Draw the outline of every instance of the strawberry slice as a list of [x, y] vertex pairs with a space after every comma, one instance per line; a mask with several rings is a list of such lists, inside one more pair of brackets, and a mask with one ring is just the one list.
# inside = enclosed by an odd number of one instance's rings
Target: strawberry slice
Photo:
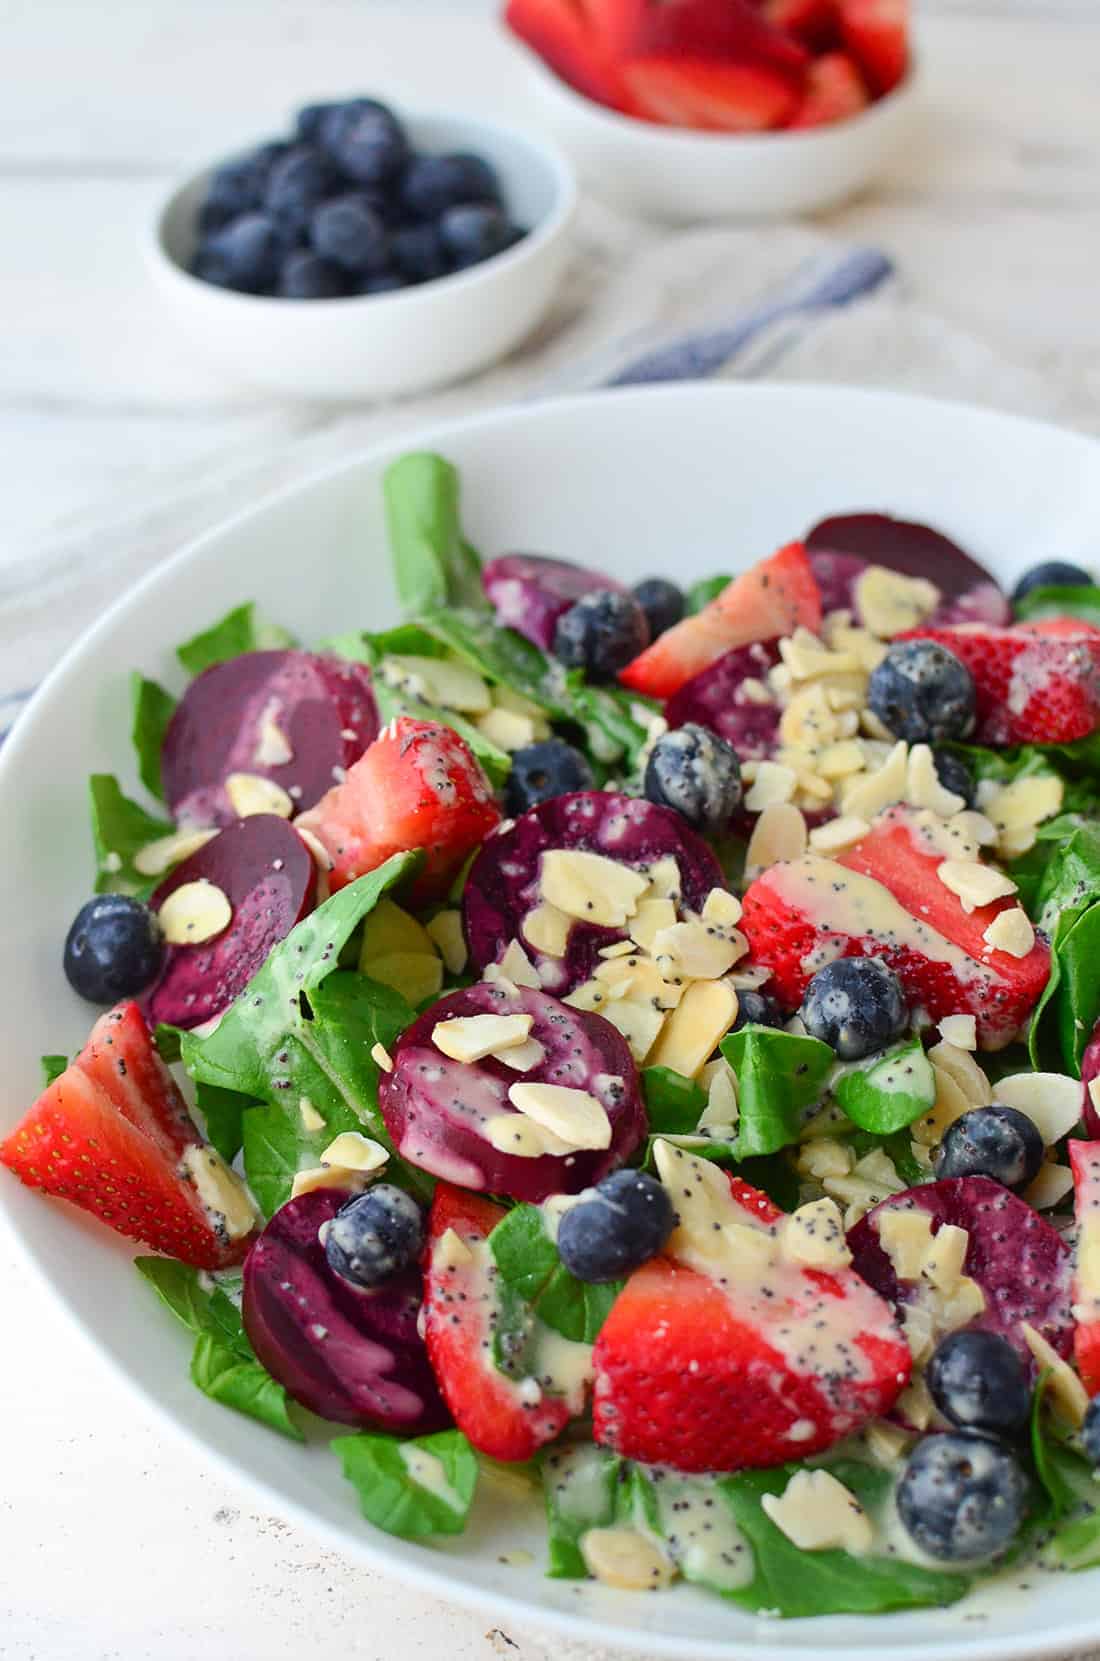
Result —
[[1068, 1149], [1074, 1180], [1074, 1199], [1078, 1238], [1073, 1293], [1073, 1311], [1076, 1323], [1074, 1333], [1074, 1355], [1078, 1371], [1090, 1396], [1100, 1394], [1100, 1141], [1070, 1140]]
[[[616, 1300], [594, 1347], [595, 1384], [593, 1414], [594, 1440], [627, 1457], [692, 1473], [769, 1467], [823, 1451], [891, 1406], [910, 1375], [910, 1354], [889, 1306], [849, 1268], [809, 1269], [785, 1256], [779, 1243], [782, 1214], [747, 1184], [730, 1178], [724, 1200], [718, 1188], [724, 1174], [689, 1156], [670, 1173], [680, 1222], [665, 1253], [636, 1272]], [[734, 1244], [727, 1273], [717, 1258], [710, 1269], [692, 1246], [730, 1225], [761, 1235], [761, 1258]], [[699, 1205], [713, 1214], [698, 1219]]]
[[732, 648], [790, 635], [800, 624], [815, 632], [821, 627], [820, 593], [804, 545], [793, 542], [732, 580], [706, 608], [669, 629], [622, 671], [620, 681], [631, 689], [660, 698], [670, 697], [694, 676]]
[[624, 62], [621, 73], [637, 113], [658, 124], [689, 129], [731, 132], [756, 132], [782, 127], [798, 106], [799, 93], [785, 76], [766, 65], [711, 62], [701, 59], [651, 55]]
[[237, 1179], [202, 1140], [176, 1084], [157, 1053], [136, 1003], [122, 1003], [99, 1019], [81, 1053], [45, 1091], [0, 1148], [0, 1161], [25, 1183], [80, 1206], [120, 1234], [200, 1268], [217, 1269], [242, 1260], [252, 1236], [251, 1206]]
[[908, 67], [909, 51], [909, 0], [837, 0], [842, 35], [846, 46], [858, 63], [875, 93], [881, 96], [891, 91], [904, 77]]
[[910, 809], [899, 807], [884, 813], [867, 835], [832, 862], [813, 855], [771, 867], [751, 884], [744, 899], [742, 927], [751, 945], [754, 960], [771, 968], [770, 989], [788, 1009], [797, 1009], [816, 968], [838, 956], [876, 956], [887, 962], [901, 977], [910, 1005], [933, 1022], [953, 1013], [974, 1013], [980, 1044], [989, 1050], [1003, 1047], [1023, 1025], [1049, 977], [1050, 949], [1038, 938], [1024, 959], [990, 947], [982, 936], [997, 915], [1017, 903], [1008, 897], [965, 913], [961, 901], [936, 875], [945, 856]]
[[1067, 743], [1089, 735], [1100, 726], [1100, 634], [1092, 627], [1057, 618], [1053, 629], [1046, 624], [997, 627], [974, 625], [919, 629], [901, 638], [933, 639], [954, 653], [969, 668], [976, 687], [977, 726], [973, 742], [994, 746]]
[[760, 9], [765, 19], [774, 27], [786, 32], [812, 48], [821, 48], [832, 43], [837, 31], [836, 0], [761, 0]]
[[505, 1463], [526, 1461], [563, 1430], [575, 1411], [566, 1397], [542, 1393], [532, 1380], [517, 1385], [496, 1368], [491, 1357], [492, 1332], [500, 1314], [496, 1267], [486, 1242], [494, 1227], [507, 1214], [503, 1208], [468, 1192], [441, 1182], [436, 1189], [430, 1214], [425, 1259], [424, 1335], [430, 1360], [442, 1394], [455, 1421], [477, 1450]]
[[585, 0], [507, 0], [504, 11], [504, 21], [515, 35], [531, 48], [565, 81], [577, 91], [598, 102], [621, 111], [629, 111], [629, 98], [605, 41], [595, 29]]
[[447, 727], [402, 716], [388, 725], [346, 776], [297, 822], [297, 829], [314, 833], [332, 859], [331, 886], [336, 889], [377, 868], [396, 852], [423, 848], [426, 860], [413, 894], [421, 900], [443, 894], [466, 858], [499, 823], [501, 815], [484, 774], [464, 740]]
[[[768, 65], [797, 81], [803, 77], [809, 59], [805, 49], [783, 31], [777, 28], [748, 0], [661, 0], [661, 4], [637, 5], [635, 0], [625, 0], [628, 11], [626, 25], [617, 31], [625, 58], [663, 57], [693, 59], [701, 61]], [[622, 19], [624, 0], [614, 0]]]
[[792, 128], [806, 128], [848, 119], [864, 110], [870, 102], [870, 95], [857, 65], [849, 55], [843, 52], [833, 52], [822, 55], [810, 66], [806, 95], [788, 124]]

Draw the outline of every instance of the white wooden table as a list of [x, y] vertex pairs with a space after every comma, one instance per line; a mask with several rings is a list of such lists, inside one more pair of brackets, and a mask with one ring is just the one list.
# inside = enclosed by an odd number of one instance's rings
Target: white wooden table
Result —
[[[0, 345], [0, 434], [4, 533], [0, 543], [0, 617], [91, 516], [103, 517], [243, 443], [314, 430], [325, 414], [227, 388], [169, 332], [136, 255], [136, 234], [169, 176], [189, 160], [278, 127], [291, 106], [310, 94], [379, 88], [410, 101], [526, 113], [482, 0], [441, 7], [410, 0], [393, 9], [374, 0], [74, 0], [0, 0], [4, 93], [0, 103], [0, 307], [7, 320]], [[429, 1661], [542, 1661], [566, 1648], [414, 1595], [326, 1551], [202, 1469], [141, 1413], [0, 1247], [0, 1295], [4, 1329], [0, 1375], [0, 1653], [10, 1661], [142, 1661], [288, 1661], [308, 1648], [382, 1661], [414, 1648]], [[1100, 243], [1100, 21], [1094, 0], [940, 0], [923, 18], [933, 138], [884, 191], [831, 217], [830, 226], [888, 248], [915, 294], [1009, 353], [1019, 346], [1055, 383], [1070, 367], [1100, 392], [1100, 317], [1095, 276]]]

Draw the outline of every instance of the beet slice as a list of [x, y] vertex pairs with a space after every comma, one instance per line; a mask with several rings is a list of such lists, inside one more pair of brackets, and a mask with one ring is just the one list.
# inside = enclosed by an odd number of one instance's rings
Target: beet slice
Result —
[[1089, 1091], [1089, 1085], [1092, 1080], [1100, 1075], [1100, 1021], [1098, 1021], [1082, 1057], [1081, 1076], [1083, 1091], [1082, 1119], [1090, 1139], [1100, 1139], [1100, 1115]]
[[967, 1229], [970, 1237], [963, 1270], [984, 1290], [988, 1307], [970, 1326], [1003, 1335], [1031, 1366], [1032, 1356], [1020, 1327], [1024, 1321], [1035, 1327], [1063, 1358], [1072, 1353], [1074, 1323], [1071, 1311], [1072, 1253], [1057, 1231], [1025, 1201], [989, 1178], [974, 1176], [924, 1184], [884, 1200], [853, 1227], [848, 1236], [856, 1271], [877, 1291], [900, 1310], [918, 1296], [918, 1285], [897, 1280], [891, 1261], [878, 1241], [878, 1221], [888, 1208], [920, 1209], [930, 1213], [934, 1235], [944, 1223]]
[[[1011, 621], [1011, 606], [990, 572], [952, 540], [929, 526], [876, 513], [857, 513], [827, 518], [815, 526], [805, 539], [819, 584], [823, 591], [823, 610], [854, 608], [853, 588], [864, 564], [878, 564], [908, 576], [928, 578], [942, 592], [942, 603], [929, 621], [939, 624], [970, 622], [1005, 624]], [[851, 561], [863, 562], [858, 569]], [[830, 555], [828, 564], [821, 556]]]
[[597, 589], [627, 592], [625, 585], [603, 573], [587, 569], [569, 561], [537, 555], [511, 554], [490, 561], [483, 570], [483, 584], [499, 624], [512, 628], [544, 650], [552, 650], [557, 621], [582, 595]]
[[680, 869], [683, 903], [688, 910], [699, 911], [712, 887], [726, 887], [720, 864], [709, 846], [673, 810], [615, 792], [592, 791], [564, 795], [541, 804], [487, 838], [470, 871], [463, 894], [464, 929], [471, 957], [478, 970], [498, 960], [513, 939], [519, 940], [537, 966], [544, 987], [561, 997], [592, 976], [600, 948], [627, 937], [624, 930], [577, 922], [571, 928], [564, 957], [554, 958], [535, 953], [522, 937], [524, 919], [540, 903], [539, 882], [541, 855], [549, 849], [582, 849], [642, 870], [671, 855]]
[[[380, 1079], [380, 1105], [389, 1131], [403, 1159], [460, 1187], [537, 1203], [555, 1192], [580, 1192], [626, 1161], [648, 1130], [636, 1070], [627, 1042], [601, 1015], [576, 1010], [538, 990], [481, 982], [444, 997], [406, 1030], [392, 1050], [393, 1069]], [[523, 1119], [508, 1099], [508, 1088], [519, 1081], [563, 1086], [587, 1091], [602, 1102], [613, 1129], [608, 1149], [580, 1150], [573, 1154], [521, 1157], [497, 1150], [483, 1133], [486, 1123], [503, 1115]], [[533, 1018], [530, 1036], [544, 1048], [544, 1058], [522, 1073], [491, 1056], [473, 1064], [450, 1060], [434, 1044], [431, 1037], [438, 1021], [477, 1015], [527, 1013]]]
[[272, 949], [314, 905], [317, 871], [311, 854], [291, 824], [275, 815], [263, 814], [236, 821], [218, 834], [174, 870], [155, 891], [149, 904], [156, 911], [174, 890], [202, 878], [224, 891], [232, 908], [232, 920], [222, 933], [201, 944], [167, 946], [161, 975], [142, 1003], [151, 1025], [161, 1022], [191, 1029], [224, 1011], [261, 967]]
[[763, 760], [775, 755], [781, 710], [777, 702], [759, 702], [744, 694], [743, 687], [746, 680], [766, 683], [768, 671], [780, 660], [776, 645], [756, 643], [733, 649], [688, 681], [666, 704], [665, 715], [670, 727], [677, 728], [689, 722], [698, 723], [718, 734], [735, 748], [741, 760]]
[[416, 1326], [423, 1297], [420, 1269], [410, 1267], [372, 1291], [359, 1290], [330, 1269], [318, 1233], [350, 1198], [346, 1190], [316, 1189], [288, 1202], [272, 1218], [251, 1251], [244, 1265], [242, 1317], [245, 1331], [260, 1362], [297, 1402], [325, 1419], [342, 1424], [406, 1434], [429, 1432], [451, 1424]]
[[191, 683], [169, 722], [163, 746], [162, 775], [166, 799], [177, 821], [191, 825], [229, 824], [236, 816], [223, 788], [230, 773], [258, 774], [278, 784], [293, 798], [296, 812], [312, 806], [362, 754], [378, 733], [379, 721], [368, 669], [363, 665], [305, 652], [287, 650], [249, 653], [208, 668]]

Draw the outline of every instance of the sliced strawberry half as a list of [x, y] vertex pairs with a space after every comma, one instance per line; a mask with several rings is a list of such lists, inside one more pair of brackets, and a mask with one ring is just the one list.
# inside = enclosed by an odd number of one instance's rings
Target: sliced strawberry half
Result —
[[809, 62], [805, 49], [786, 32], [774, 26], [750, 0], [660, 0], [659, 4], [638, 5], [635, 0], [610, 0], [622, 21], [626, 5], [628, 21], [617, 31], [622, 53], [625, 58], [656, 56], [692, 58], [703, 61], [768, 65], [798, 82]]
[[837, 0], [842, 35], [846, 46], [858, 62], [875, 93], [881, 96], [892, 90], [904, 77], [908, 67], [909, 49], [909, 0]]
[[566, 82], [583, 95], [608, 106], [624, 111], [629, 110], [629, 100], [617, 68], [604, 40], [594, 27], [586, 0], [507, 0], [504, 11], [505, 22], [512, 32], [530, 47]]
[[0, 1161], [24, 1182], [81, 1207], [124, 1236], [200, 1268], [217, 1269], [242, 1260], [251, 1237], [247, 1199], [236, 1179], [202, 1140], [177, 1087], [155, 1049], [148, 1029], [135, 1003], [123, 1003], [100, 1018], [81, 1053], [45, 1091], [0, 1148]]
[[424, 1335], [430, 1360], [442, 1394], [457, 1425], [481, 1453], [505, 1462], [526, 1461], [564, 1429], [576, 1409], [565, 1397], [541, 1392], [534, 1380], [514, 1383], [493, 1364], [492, 1335], [501, 1311], [496, 1268], [487, 1243], [494, 1226], [507, 1214], [504, 1209], [471, 1193], [440, 1182], [431, 1207], [425, 1263]]
[[[802, 1267], [778, 1253], [773, 1261], [733, 1269], [721, 1277], [666, 1254], [636, 1271], [616, 1300], [595, 1344], [594, 1439], [624, 1456], [689, 1472], [765, 1468], [823, 1451], [890, 1407], [910, 1376], [910, 1353], [889, 1306], [849, 1268], [825, 1271]], [[747, 1184], [730, 1179], [729, 1219], [774, 1237], [782, 1214]], [[680, 1191], [672, 1185], [681, 1223], [669, 1243], [671, 1253], [684, 1231], [684, 1207], [696, 1205], [698, 1161], [683, 1155], [689, 1167]]]
[[870, 94], [857, 65], [849, 55], [843, 52], [833, 52], [822, 55], [809, 68], [806, 95], [788, 124], [792, 128], [806, 128], [845, 120], [861, 112], [870, 102]]
[[1092, 626], [1078, 626], [1056, 618], [1054, 630], [1042, 624], [1000, 628], [978, 625], [918, 629], [901, 638], [933, 639], [954, 653], [968, 668], [975, 681], [977, 720], [974, 742], [993, 746], [1067, 743], [1089, 735], [1100, 726], [1100, 635]]
[[403, 716], [388, 725], [339, 784], [297, 822], [297, 829], [313, 832], [332, 859], [331, 887], [341, 887], [381, 865], [396, 852], [423, 848], [426, 859], [414, 893], [424, 899], [443, 893], [467, 857], [501, 820], [489, 783], [465, 741], [448, 727]]
[[804, 545], [793, 542], [737, 577], [703, 610], [672, 627], [625, 668], [619, 678], [629, 688], [660, 698], [670, 697], [694, 676], [732, 648], [790, 635], [800, 624], [815, 632], [821, 627], [820, 593]]
[[838, 956], [877, 956], [891, 965], [901, 978], [911, 1007], [933, 1022], [953, 1013], [973, 1013], [982, 1047], [996, 1050], [1011, 1041], [1029, 1015], [1049, 977], [1050, 951], [1038, 938], [1024, 959], [989, 947], [982, 936], [999, 912], [1017, 903], [1007, 898], [965, 913], [960, 899], [937, 877], [945, 852], [929, 840], [912, 810], [899, 807], [882, 814], [869, 834], [833, 862], [813, 855], [774, 866], [751, 883], [744, 900], [742, 925], [756, 961], [771, 969], [769, 987], [788, 1009], [797, 1009], [816, 968]]
[[835, 41], [838, 25], [836, 0], [761, 0], [760, 9], [765, 19], [774, 27], [786, 32], [812, 48], [821, 49]]
[[1073, 1290], [1074, 1338], [1074, 1357], [1083, 1383], [1090, 1396], [1100, 1394], [1100, 1141], [1071, 1141], [1068, 1149], [1074, 1181], [1074, 1200], [1078, 1237]]
[[732, 132], [756, 132], [781, 127], [798, 107], [799, 92], [783, 74], [766, 65], [713, 62], [698, 58], [649, 55], [624, 62], [621, 73], [637, 113], [658, 124], [691, 129]]

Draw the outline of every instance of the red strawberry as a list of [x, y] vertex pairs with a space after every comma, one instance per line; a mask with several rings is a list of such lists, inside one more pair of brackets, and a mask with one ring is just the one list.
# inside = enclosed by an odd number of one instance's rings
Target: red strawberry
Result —
[[901, 638], [932, 638], [954, 653], [969, 669], [975, 681], [977, 718], [974, 742], [998, 746], [1030, 743], [1055, 745], [1087, 736], [1100, 725], [1100, 634], [1091, 626], [1078, 626], [1056, 618], [1054, 628], [1043, 624], [997, 628], [978, 624], [918, 629]]
[[732, 580], [710, 605], [667, 631], [623, 670], [619, 679], [631, 689], [660, 698], [670, 697], [695, 675], [733, 648], [790, 635], [800, 624], [816, 632], [821, 624], [820, 595], [804, 545], [793, 542]]
[[844, 43], [862, 69], [876, 95], [888, 93], [903, 79], [908, 66], [909, 0], [837, 0]]
[[837, 24], [835, 0], [761, 0], [760, 9], [766, 20], [773, 26], [790, 34], [810, 46], [819, 48], [835, 39]]
[[507, 26], [542, 58], [559, 76], [581, 94], [620, 111], [629, 109], [629, 100], [615, 64], [605, 42], [594, 28], [586, 0], [507, 0], [504, 16]]
[[806, 128], [848, 119], [868, 106], [870, 97], [858, 67], [850, 56], [843, 52], [833, 52], [821, 56], [810, 66], [806, 96], [788, 124], [792, 128]]
[[[225, 1213], [205, 1206], [187, 1166], [217, 1158], [203, 1143], [177, 1087], [157, 1053], [136, 1003], [123, 1003], [99, 1019], [81, 1053], [45, 1091], [0, 1148], [0, 1160], [25, 1183], [80, 1206], [123, 1235], [202, 1269], [216, 1269], [242, 1260], [251, 1236], [231, 1236]], [[194, 1150], [203, 1151], [197, 1163]]]
[[616, 32], [624, 58], [671, 58], [717, 63], [767, 65], [791, 78], [797, 84], [803, 76], [809, 59], [804, 49], [784, 32], [774, 27], [749, 0], [661, 0], [661, 4], [637, 5], [636, 0], [602, 0], [603, 7], [614, 6], [622, 21], [624, 2], [629, 14]]
[[1100, 1287], [1095, 1283], [1096, 1271], [1090, 1260], [1097, 1256], [1097, 1243], [1100, 1239], [1100, 1141], [1071, 1141], [1068, 1148], [1074, 1180], [1076, 1222], [1078, 1227], [1077, 1264], [1074, 1283], [1074, 1355], [1078, 1371], [1090, 1396], [1100, 1394]]
[[[768, 1467], [821, 1452], [891, 1406], [910, 1375], [910, 1354], [888, 1305], [848, 1268], [827, 1272], [802, 1267], [780, 1255], [748, 1272], [732, 1272], [724, 1282], [664, 1255], [634, 1273], [615, 1302], [595, 1345], [594, 1439], [624, 1456], [692, 1472]], [[782, 1214], [747, 1184], [731, 1180], [730, 1218], [769, 1233]], [[697, 1190], [691, 1174], [683, 1191], [689, 1205]], [[676, 1194], [682, 1225], [685, 1208]]]
[[[486, 1242], [495, 1225], [506, 1215], [504, 1209], [473, 1194], [441, 1182], [436, 1189], [429, 1219], [428, 1246], [425, 1258], [424, 1335], [430, 1361], [453, 1420], [479, 1451], [500, 1461], [524, 1462], [563, 1430], [575, 1411], [564, 1397], [526, 1391], [495, 1368], [490, 1351], [492, 1330], [500, 1308], [494, 1285], [497, 1273]], [[453, 1232], [459, 1244], [447, 1238]]]
[[898, 972], [911, 1005], [922, 1010], [932, 1022], [954, 1013], [974, 1013], [982, 1047], [1001, 1048], [1022, 1026], [1049, 978], [1050, 953], [1039, 939], [1022, 960], [988, 946], [982, 934], [999, 912], [1017, 903], [1005, 898], [966, 914], [959, 899], [936, 875], [945, 852], [925, 838], [913, 810], [897, 807], [880, 816], [870, 833], [833, 862], [813, 855], [771, 867], [752, 883], [744, 899], [742, 926], [756, 960], [773, 971], [769, 987], [787, 1008], [796, 1009], [815, 970], [835, 956], [877, 956]]
[[417, 897], [430, 898], [443, 893], [469, 854], [482, 843], [501, 817], [484, 774], [464, 740], [447, 727], [402, 716], [388, 725], [341, 782], [297, 821], [297, 828], [315, 834], [333, 859], [332, 888], [341, 887], [376, 868], [397, 851], [425, 849], [425, 863], [415, 889]]
[[623, 62], [621, 74], [637, 114], [656, 123], [681, 128], [733, 132], [753, 132], [782, 127], [797, 106], [799, 94], [785, 77], [766, 65], [710, 62], [700, 58], [669, 57], [648, 56]]

